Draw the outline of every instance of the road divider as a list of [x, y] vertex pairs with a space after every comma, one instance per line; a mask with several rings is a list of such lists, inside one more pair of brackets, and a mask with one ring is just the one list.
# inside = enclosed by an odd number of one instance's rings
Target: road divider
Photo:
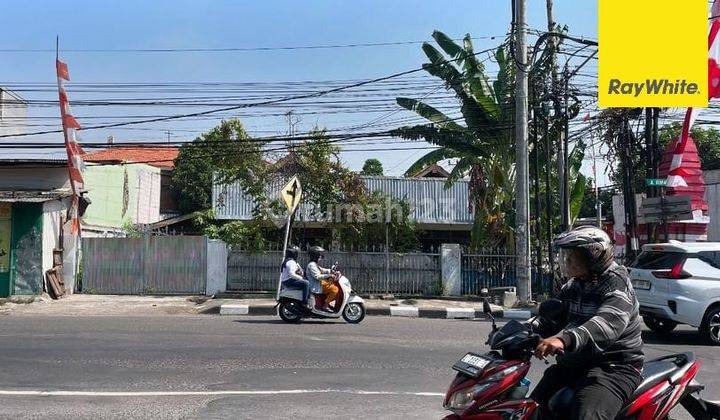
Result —
[[[406, 306], [372, 307], [365, 308], [368, 316], [391, 316], [396, 317], [419, 318], [482, 320], [488, 319], [481, 308], [455, 307], [429, 307], [425, 308], [405, 305]], [[277, 315], [277, 310], [274, 305], [266, 305], [224, 304], [219, 307], [219, 315]], [[522, 320], [529, 319], [532, 315], [531, 310], [519, 309], [502, 309], [496, 306], [493, 313], [497, 313], [496, 318], [515, 319]]]

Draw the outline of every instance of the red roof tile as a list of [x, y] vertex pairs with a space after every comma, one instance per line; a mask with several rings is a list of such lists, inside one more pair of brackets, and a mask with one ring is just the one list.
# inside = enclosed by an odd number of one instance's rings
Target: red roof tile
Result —
[[136, 147], [118, 146], [95, 152], [86, 153], [83, 159], [87, 162], [129, 162], [146, 163], [153, 166], [161, 168], [174, 168], [174, 159], [178, 156], [179, 148], [175, 147]]

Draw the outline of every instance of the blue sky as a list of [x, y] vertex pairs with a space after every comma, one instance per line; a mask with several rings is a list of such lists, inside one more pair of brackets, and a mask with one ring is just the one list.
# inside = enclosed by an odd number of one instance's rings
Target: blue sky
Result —
[[[475, 49], [480, 50], [497, 45], [508, 31], [510, 19], [510, 1], [496, 0], [451, 1], [243, 1], [127, 1], [8, 2], [3, 5], [3, 38], [0, 49], [54, 49], [55, 34], [60, 35], [61, 49], [104, 49], [275, 47], [430, 40], [433, 29], [440, 29], [456, 39], [469, 32], [475, 37], [500, 36], [495, 39], [475, 39]], [[326, 81], [369, 79], [419, 67], [425, 60], [419, 44], [375, 47], [228, 52], [143, 53], [133, 52], [61, 52], [68, 65], [74, 83], [241, 82]], [[111, 134], [117, 141], [164, 140], [168, 129], [175, 139], [192, 139], [198, 132], [216, 125], [221, 115], [211, 119], [174, 121], [137, 126], [142, 130], [119, 129], [82, 132], [84, 142], [102, 142]], [[0, 85], [54, 83], [53, 52], [0, 52]], [[558, 22], [569, 26], [570, 33], [597, 38], [596, 1], [555, 0], [555, 15]], [[169, 115], [207, 109], [212, 107], [76, 107], [73, 111], [84, 126], [106, 121], [99, 116], [148, 115]], [[364, 124], [388, 113], [387, 109], [380, 112], [364, 112], [302, 115], [296, 129], [301, 132], [317, 124], [331, 129]], [[378, 157], [392, 174], [399, 174], [422, 154], [422, 150], [342, 153], [350, 168], [359, 169], [367, 157]], [[258, 135], [285, 134], [288, 122], [282, 115], [260, 116], [262, 109], [241, 114], [249, 132]], [[71, 83], [67, 85], [71, 100], [117, 97], [148, 97], [148, 93], [126, 90], [120, 93], [80, 92]], [[528, 0], [528, 17], [531, 28], [546, 29], [545, 0]], [[28, 115], [47, 118], [33, 121], [46, 125], [59, 124], [57, 108], [32, 106]], [[56, 92], [42, 91], [21, 91], [21, 95], [30, 100], [57, 99]], [[33, 137], [39, 141], [62, 141], [56, 134]], [[385, 119], [391, 120], [411, 115], [398, 111]], [[294, 108], [289, 105], [273, 109], [279, 114]], [[394, 147], [388, 141], [372, 146], [380, 148]]]

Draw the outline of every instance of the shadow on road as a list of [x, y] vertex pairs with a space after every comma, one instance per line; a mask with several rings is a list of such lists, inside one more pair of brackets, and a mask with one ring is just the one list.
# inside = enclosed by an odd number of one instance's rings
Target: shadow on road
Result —
[[711, 347], [697, 331], [689, 331], [681, 330], [663, 334], [650, 331], [642, 331], [642, 338], [645, 344], [663, 344]]

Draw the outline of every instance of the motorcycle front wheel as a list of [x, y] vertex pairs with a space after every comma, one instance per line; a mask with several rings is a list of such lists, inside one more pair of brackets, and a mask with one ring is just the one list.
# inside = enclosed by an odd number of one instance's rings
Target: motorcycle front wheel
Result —
[[365, 315], [365, 309], [363, 305], [359, 303], [353, 302], [347, 304], [344, 309], [342, 315], [345, 321], [351, 324], [356, 324], [360, 322], [364, 319]]
[[298, 309], [294, 307], [297, 305], [295, 302], [284, 302], [280, 304], [279, 311], [279, 315], [282, 320], [288, 323], [297, 323], [301, 321], [301, 317], [298, 313]]

